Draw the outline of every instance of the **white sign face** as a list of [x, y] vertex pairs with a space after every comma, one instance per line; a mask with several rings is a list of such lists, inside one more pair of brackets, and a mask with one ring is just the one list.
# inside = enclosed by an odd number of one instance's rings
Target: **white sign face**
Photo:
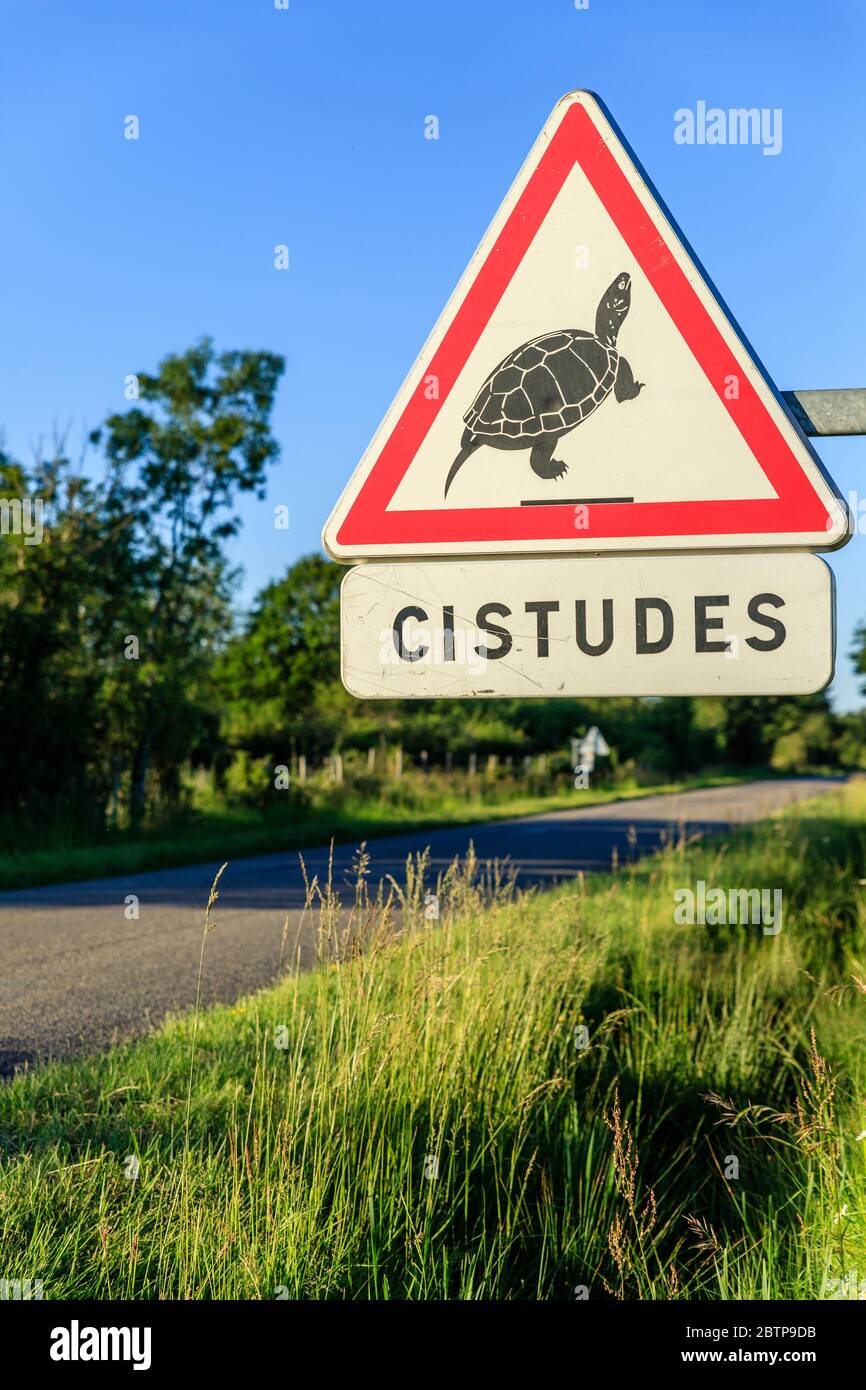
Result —
[[359, 565], [347, 573], [342, 586], [342, 678], [349, 692], [360, 698], [562, 697], [632, 695], [791, 695], [817, 692], [832, 680], [835, 647], [833, 577], [824, 560], [807, 553], [707, 556], [633, 556], [536, 561], [527, 559]]
[[829, 549], [848, 539], [846, 511], [811, 449], [683, 244], [597, 98], [577, 91], [558, 104], [324, 530], [324, 546], [335, 559], [693, 549]]

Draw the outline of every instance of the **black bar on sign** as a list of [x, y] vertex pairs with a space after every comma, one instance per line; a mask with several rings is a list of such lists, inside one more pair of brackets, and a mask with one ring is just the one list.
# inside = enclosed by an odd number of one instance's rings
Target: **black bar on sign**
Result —
[[554, 500], [542, 499], [533, 499], [521, 500], [520, 506], [566, 506], [611, 504], [634, 503], [634, 497], [600, 497], [602, 498], [574, 499], [558, 499]]

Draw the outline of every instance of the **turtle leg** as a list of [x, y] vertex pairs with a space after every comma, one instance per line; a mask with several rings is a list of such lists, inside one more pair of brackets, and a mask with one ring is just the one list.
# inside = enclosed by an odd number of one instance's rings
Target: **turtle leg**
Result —
[[553, 453], [560, 436], [549, 436], [532, 445], [530, 457], [530, 465], [535, 474], [544, 479], [559, 479], [567, 472], [567, 464], [553, 458]]
[[644, 383], [636, 382], [629, 364], [624, 357], [620, 356], [618, 364], [614, 387], [615, 398], [619, 403], [636, 398], [643, 388]]

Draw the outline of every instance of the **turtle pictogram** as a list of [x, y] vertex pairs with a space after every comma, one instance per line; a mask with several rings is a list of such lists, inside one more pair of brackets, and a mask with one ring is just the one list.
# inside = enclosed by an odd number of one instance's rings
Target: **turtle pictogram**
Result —
[[622, 271], [603, 294], [596, 313], [595, 333], [571, 329], [550, 332], [527, 342], [509, 354], [488, 376], [464, 417], [466, 425], [459, 452], [450, 468], [445, 485], [445, 497], [459, 469], [482, 443], [501, 449], [530, 449], [530, 467], [542, 479], [561, 479], [568, 466], [553, 456], [558, 441], [601, 405], [612, 390], [618, 403], [636, 398], [645, 383], [636, 382], [629, 364], [616, 348], [617, 336], [631, 305], [631, 276]]

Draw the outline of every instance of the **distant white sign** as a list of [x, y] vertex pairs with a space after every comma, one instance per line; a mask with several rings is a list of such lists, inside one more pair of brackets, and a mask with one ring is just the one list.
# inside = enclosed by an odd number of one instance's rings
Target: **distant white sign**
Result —
[[580, 751], [582, 755], [603, 756], [608, 756], [610, 752], [607, 742], [597, 726], [591, 726], [580, 743]]
[[361, 698], [573, 697], [583, 695], [666, 695], [806, 694], [822, 689], [832, 679], [834, 655], [834, 585], [829, 567], [813, 554], [795, 552], [741, 555], [675, 555], [563, 558], [453, 561], [361, 565], [347, 572], [342, 589], [342, 676], [347, 690]]
[[582, 738], [572, 740], [572, 763], [590, 772], [594, 770], [596, 758], [609, 756], [610, 748], [597, 726], [592, 725]]

